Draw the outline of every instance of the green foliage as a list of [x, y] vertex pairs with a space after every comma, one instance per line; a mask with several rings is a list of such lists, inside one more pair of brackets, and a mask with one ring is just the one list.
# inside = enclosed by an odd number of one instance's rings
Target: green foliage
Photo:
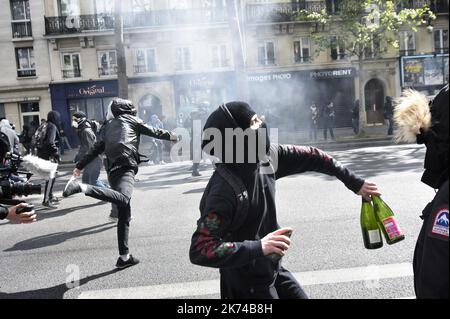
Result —
[[339, 36], [338, 45], [345, 48], [345, 52], [347, 56], [353, 56], [362, 59], [367, 50], [371, 50], [374, 42], [378, 44], [378, 54], [386, 51], [389, 46], [398, 48], [399, 44], [398, 39], [398, 30], [412, 30], [416, 32], [419, 26], [425, 25], [437, 17], [431, 12], [427, 6], [419, 8], [405, 8], [405, 1], [399, 0], [343, 0], [337, 13], [330, 14], [323, 10], [319, 12], [309, 12], [302, 10], [296, 13], [296, 19], [311, 22], [315, 25], [322, 26], [315, 30], [325, 30], [321, 31], [312, 32], [312, 39], [316, 45], [316, 53], [336, 45], [336, 41], [332, 41], [331, 36]]

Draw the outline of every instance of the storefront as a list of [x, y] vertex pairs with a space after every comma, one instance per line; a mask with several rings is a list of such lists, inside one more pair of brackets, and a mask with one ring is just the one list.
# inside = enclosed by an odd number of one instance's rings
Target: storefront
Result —
[[405, 56], [400, 58], [401, 76], [401, 83], [402, 89], [409, 88], [413, 88], [431, 97], [437, 94], [442, 87], [449, 82], [449, 54], [439, 54], [437, 55]]
[[184, 122], [188, 119], [191, 111], [202, 111], [209, 113], [215, 108], [222, 103], [232, 100], [236, 98], [235, 72], [222, 72], [220, 73], [214, 73], [179, 75], [174, 77], [175, 104], [177, 116], [177, 126], [185, 126]]
[[270, 126], [285, 130], [296, 130], [308, 128], [309, 108], [313, 102], [321, 109], [333, 101], [336, 111], [336, 127], [344, 127], [351, 126], [351, 108], [355, 100], [355, 80], [356, 72], [354, 68], [342, 68], [336, 69], [282, 72], [262, 74], [253, 74], [248, 76], [250, 95], [250, 102], [259, 114], [265, 115]]
[[78, 139], [74, 131], [71, 127], [71, 122], [72, 114], [78, 111], [84, 112], [89, 119], [94, 119], [98, 121], [103, 121], [106, 115], [108, 105], [111, 100], [118, 95], [118, 84], [116, 80], [110, 81], [97, 81], [62, 84], [51, 84], [50, 88], [52, 105], [54, 110], [58, 111], [61, 115], [62, 124], [72, 146], [78, 144]]

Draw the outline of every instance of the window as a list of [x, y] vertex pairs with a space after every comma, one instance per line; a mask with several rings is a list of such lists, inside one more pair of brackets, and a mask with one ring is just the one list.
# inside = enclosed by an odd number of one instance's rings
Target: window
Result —
[[40, 120], [40, 109], [39, 102], [23, 102], [19, 103], [22, 119], [22, 124], [25, 125], [36, 128], [39, 126]]
[[341, 60], [345, 58], [345, 46], [343, 42], [339, 37], [335, 36], [334, 35], [331, 39], [331, 56], [332, 60]]
[[69, 107], [71, 115], [78, 111], [81, 111], [87, 115], [87, 118], [96, 120], [97, 121], [102, 121], [105, 119], [109, 103], [110, 103], [113, 97], [107, 97], [105, 98], [100, 98], [80, 99], [68, 100]]
[[272, 42], [267, 42], [263, 43], [258, 44], [258, 64], [261, 65], [274, 65], [275, 63], [275, 56], [274, 43]]
[[212, 67], [215, 68], [221, 68], [228, 67], [229, 65], [229, 61], [227, 55], [227, 46], [225, 45], [215, 45], [213, 46], [212, 47]]
[[76, 78], [81, 77], [80, 53], [63, 53], [62, 56], [62, 69], [63, 77], [64, 79], [71, 78]]
[[326, 3], [327, 13], [331, 14], [338, 13], [340, 8], [341, 2], [341, 0], [326, 0]]
[[58, 0], [58, 5], [59, 15], [62, 16], [76, 16], [80, 15], [80, 11], [79, 0]]
[[32, 46], [31, 48], [17, 48], [16, 51], [16, 58], [18, 77], [25, 77], [36, 76], [34, 53]]
[[113, 14], [114, 12], [114, 1], [110, 0], [95, 0], [95, 6], [97, 15], [98, 14]]
[[182, 47], [184, 48], [176, 48], [176, 63], [175, 67], [177, 71], [184, 70], [191, 70], [192, 68], [191, 50], [187, 47]]
[[366, 59], [372, 59], [377, 57], [380, 53], [380, 43], [379, 39], [372, 39], [372, 41], [366, 46], [364, 54]]
[[98, 56], [99, 76], [103, 76], [116, 75], [117, 73], [117, 62], [116, 51], [112, 50], [114, 51], [98, 51]]
[[441, 29], [439, 30], [435, 30], [434, 33], [434, 41], [435, 53], [441, 53], [441, 54], [445, 53], [449, 53], [449, 30], [447, 29]]
[[0, 118], [6, 118], [5, 107], [3, 103], [0, 103]]
[[204, 13], [208, 18], [211, 21], [222, 21], [227, 18], [226, 17], [226, 0], [211, 0], [207, 1], [203, 1], [203, 7], [207, 9]]
[[295, 63], [299, 63], [308, 62], [310, 59], [310, 43], [309, 38], [305, 37], [304, 38], [300, 38], [298, 41], [294, 41], [294, 59]]
[[132, 11], [135, 12], [142, 12], [151, 11], [152, 9], [152, 5], [151, 0], [133, 0], [132, 3]]
[[135, 52], [135, 59], [134, 72], [137, 73], [142, 73], [155, 72], [157, 71], [156, 62], [156, 50], [154, 49], [147, 49], [141, 48], [143, 49], [136, 49]]
[[400, 39], [400, 55], [404, 56], [413, 55], [415, 52], [415, 44], [414, 31], [400, 31], [399, 37]]
[[32, 36], [29, 1], [27, 0], [11, 0], [11, 5], [12, 27], [12, 32], [13, 38], [17, 38], [30, 37]]

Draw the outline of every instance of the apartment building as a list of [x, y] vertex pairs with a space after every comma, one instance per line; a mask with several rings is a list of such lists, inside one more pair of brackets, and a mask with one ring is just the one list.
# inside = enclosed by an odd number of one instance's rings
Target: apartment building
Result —
[[[307, 109], [313, 101], [320, 106], [332, 101], [337, 108], [337, 126], [350, 126], [350, 109], [358, 95], [360, 82], [364, 86], [368, 123], [381, 123], [385, 96], [399, 96], [403, 87], [413, 86], [431, 95], [448, 79], [448, 0], [410, 1], [404, 5], [412, 7], [429, 3], [439, 17], [427, 27], [421, 28], [416, 32], [400, 31], [400, 49], [379, 53], [376, 44], [366, 53], [363, 73], [359, 72], [357, 61], [346, 55], [344, 49], [339, 46], [339, 34], [327, 30], [335, 44], [333, 48], [316, 53], [317, 46], [311, 38], [320, 26], [313, 23], [294, 19], [294, 13], [300, 9], [338, 11], [341, 0], [240, 0], [239, 35], [230, 33], [225, 0], [123, 0], [124, 37], [129, 85], [129, 97], [138, 107], [140, 117], [148, 121], [152, 113], [164, 116], [169, 126], [182, 125], [189, 113], [199, 107], [212, 108], [222, 102], [236, 98], [237, 86], [232, 50], [232, 41], [238, 39], [242, 47], [249, 90], [249, 100], [259, 112], [272, 120], [272, 124], [283, 129], [297, 129], [305, 126]], [[117, 64], [114, 35], [114, 0], [0, 0], [3, 6], [11, 9], [0, 13], [0, 39], [5, 49], [1, 51], [1, 68], [7, 73], [0, 80], [0, 116], [2, 111], [15, 122], [22, 124], [35, 116], [43, 116], [51, 107], [60, 112], [67, 132], [73, 134], [70, 125], [71, 114], [79, 109], [86, 112], [90, 118], [103, 119], [109, 100], [118, 95]], [[75, 135], [68, 135], [72, 141], [76, 141]]]
[[[351, 108], [357, 100], [361, 82], [364, 89], [368, 124], [383, 123], [385, 96], [398, 97], [403, 88], [413, 86], [429, 95], [434, 95], [448, 80], [448, 1], [405, 1], [403, 5], [409, 8], [420, 7], [427, 3], [438, 16], [428, 27], [419, 28], [418, 32], [400, 31], [400, 49], [389, 48], [386, 52], [381, 53], [375, 42], [365, 55], [363, 72], [359, 70], [357, 58], [348, 56], [339, 41], [339, 34], [330, 27], [325, 30], [335, 44], [332, 48], [317, 53], [317, 46], [312, 39], [314, 32], [323, 31], [318, 24], [298, 20], [293, 13], [299, 9], [318, 11], [325, 9], [330, 13], [338, 12], [341, 0], [314, 1], [276, 1], [247, 1], [246, 10], [246, 43], [248, 58], [247, 68], [253, 105], [261, 106], [261, 112], [271, 114], [274, 118], [274, 124], [280, 127], [282, 122], [276, 117], [289, 115], [294, 120], [289, 123], [292, 129], [306, 126], [309, 106], [313, 103], [322, 106], [332, 101], [337, 109], [336, 126], [342, 127], [351, 125]], [[430, 73], [427, 81], [427, 72]]]
[[[124, 38], [129, 84], [129, 98], [137, 104], [141, 118], [149, 122], [151, 114], [157, 114], [166, 118], [170, 126], [181, 125], [196, 105], [210, 106], [232, 98], [235, 91], [230, 38], [224, 0], [204, 1], [200, 0], [190, 1], [145, 1], [123, 0]], [[109, 100], [118, 95], [117, 70], [117, 61], [114, 36], [114, 1], [106, 0], [45, 0], [45, 35], [49, 42], [52, 77], [50, 86], [53, 108], [61, 112], [67, 126], [70, 122], [70, 115], [77, 110], [84, 110], [90, 118], [103, 119]]]
[[0, 0], [0, 51], [0, 118], [8, 118], [16, 127], [19, 132], [24, 125], [38, 124], [41, 118], [45, 118], [52, 107], [49, 90], [49, 83], [51, 82], [49, 56], [47, 41], [45, 37], [44, 12], [43, 0]]

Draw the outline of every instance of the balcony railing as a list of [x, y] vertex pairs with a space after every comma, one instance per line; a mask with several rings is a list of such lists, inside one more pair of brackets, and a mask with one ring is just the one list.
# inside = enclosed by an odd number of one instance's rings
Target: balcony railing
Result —
[[112, 66], [110, 67], [102, 67], [98, 68], [99, 76], [110, 76], [117, 75], [117, 66]]
[[[123, 14], [124, 28], [149, 27], [172, 25], [205, 24], [227, 22], [226, 10], [197, 9], [185, 10], [173, 9], [175, 10], [157, 10], [145, 12], [129, 13]], [[114, 14], [96, 14], [94, 15], [66, 16], [56, 17], [45, 17], [46, 35], [70, 34], [93, 31], [105, 31], [114, 29]]]
[[23, 38], [32, 37], [32, 34], [31, 21], [22, 21], [18, 22], [13, 20], [12, 25], [12, 34], [14, 39], [18, 39]]
[[66, 70], [62, 70], [62, 75], [64, 79], [77, 78], [81, 77], [81, 70], [79, 69], [70, 69]]
[[151, 64], [153, 65], [134, 65], [134, 73], [137, 74], [147, 73], [156, 72], [157, 70], [156, 64]]
[[246, 17], [248, 23], [257, 23], [280, 22], [288, 22], [298, 20], [297, 15], [301, 10], [305, 10], [311, 12], [318, 12], [326, 8], [326, 1], [304, 1], [299, 3], [279, 3], [257, 4], [250, 4], [246, 6]]
[[18, 76], [18, 77], [23, 78], [28, 77], [32, 77], [36, 76], [36, 70], [34, 69], [20, 69], [22, 70], [17, 70]]

